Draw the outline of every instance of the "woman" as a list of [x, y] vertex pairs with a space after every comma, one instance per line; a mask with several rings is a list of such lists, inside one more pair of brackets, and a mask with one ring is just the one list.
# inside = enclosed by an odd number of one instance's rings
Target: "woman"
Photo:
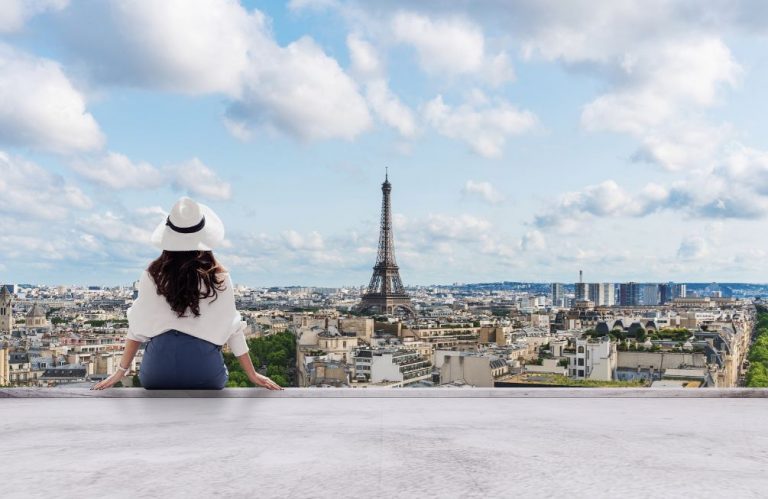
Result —
[[184, 196], [173, 207], [166, 220], [157, 227], [151, 241], [164, 252], [142, 273], [138, 286], [138, 297], [127, 312], [129, 326], [125, 350], [114, 374], [95, 385], [92, 389], [110, 388], [128, 374], [134, 357], [141, 343], [147, 342], [138, 378], [145, 389], [222, 389], [229, 378], [221, 350], [225, 342], [237, 358], [252, 383], [275, 391], [282, 388], [270, 379], [256, 372], [250, 358], [243, 331], [246, 325], [235, 307], [232, 281], [226, 270], [217, 263], [211, 250], [223, 241], [224, 229], [220, 219], [211, 209]]

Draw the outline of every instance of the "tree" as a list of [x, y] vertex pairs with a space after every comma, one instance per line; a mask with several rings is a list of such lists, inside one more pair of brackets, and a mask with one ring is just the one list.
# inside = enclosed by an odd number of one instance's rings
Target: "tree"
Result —
[[286, 387], [289, 386], [288, 381], [286, 377], [280, 374], [277, 374], [270, 378], [276, 383], [282, 387]]
[[751, 365], [746, 377], [746, 385], [749, 387], [768, 387], [768, 370], [763, 363], [756, 363]]
[[641, 328], [636, 332], [636, 338], [637, 342], [642, 343], [647, 339], [647, 334], [645, 329]]
[[230, 372], [229, 378], [226, 385], [228, 387], [239, 387], [256, 386], [249, 382], [247, 375], [244, 372], [240, 371]]
[[[280, 386], [295, 386], [295, 371], [287, 369], [295, 364], [296, 354], [296, 337], [289, 331], [268, 336], [248, 340], [249, 353], [252, 362], [257, 371], [265, 374], [277, 382], [274, 377], [279, 375], [286, 384]], [[228, 351], [224, 356], [224, 361], [231, 376], [226, 386], [254, 386], [248, 379], [235, 356]]]
[[138, 374], [134, 374], [132, 377], [133, 386], [136, 387], [140, 387], [142, 386]]
[[285, 350], [280, 349], [270, 352], [267, 356], [267, 361], [269, 365], [274, 365], [283, 366], [287, 363], [288, 355]]

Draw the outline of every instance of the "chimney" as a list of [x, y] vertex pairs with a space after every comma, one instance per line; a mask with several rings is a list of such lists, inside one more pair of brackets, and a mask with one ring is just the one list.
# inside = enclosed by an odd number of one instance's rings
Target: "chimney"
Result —
[[583, 281], [583, 272], [581, 269], [579, 272], [579, 283], [582, 283]]

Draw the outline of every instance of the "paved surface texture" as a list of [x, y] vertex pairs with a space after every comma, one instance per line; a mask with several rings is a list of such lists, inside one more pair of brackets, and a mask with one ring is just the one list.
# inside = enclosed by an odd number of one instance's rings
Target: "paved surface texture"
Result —
[[313, 396], [301, 395], [302, 389], [271, 393], [251, 388], [258, 396], [184, 398], [105, 396], [121, 389], [103, 391], [100, 396], [74, 399], [25, 397], [0, 399], [0, 448], [3, 498], [179, 497], [338, 498], [399, 497], [479, 498], [512, 497], [765, 497], [768, 493], [768, 400], [764, 398], [574, 397], [387, 397], [370, 393], [353, 397]]
[[148, 390], [141, 388], [124, 388], [101, 390], [89, 390], [94, 383], [86, 383], [80, 386], [61, 386], [53, 388], [0, 388], [0, 398], [185, 398], [618, 398], [768, 398], [768, 389], [758, 389], [736, 388], [732, 389], [630, 388], [429, 388], [407, 388], [403, 389], [379, 388], [290, 388], [280, 391], [271, 391], [259, 388], [231, 388], [220, 390]]

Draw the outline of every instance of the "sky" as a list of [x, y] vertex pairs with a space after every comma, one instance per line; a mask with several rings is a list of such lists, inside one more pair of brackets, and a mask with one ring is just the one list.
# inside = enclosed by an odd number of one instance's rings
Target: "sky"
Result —
[[227, 240], [214, 252], [239, 285], [361, 286], [368, 283], [376, 257], [383, 176], [389, 167], [397, 263], [406, 286], [497, 281], [575, 282], [581, 269], [587, 281], [768, 282], [768, 132], [765, 116], [768, 105], [768, 4], [760, 1], [656, 1], [586, 0], [365, 2], [334, 0], [251, 1], [213, 0], [1, 0], [0, 5], [0, 282], [90, 285], [129, 285], [160, 252], [149, 243], [150, 233], [182, 195], [210, 206], [224, 221]]

